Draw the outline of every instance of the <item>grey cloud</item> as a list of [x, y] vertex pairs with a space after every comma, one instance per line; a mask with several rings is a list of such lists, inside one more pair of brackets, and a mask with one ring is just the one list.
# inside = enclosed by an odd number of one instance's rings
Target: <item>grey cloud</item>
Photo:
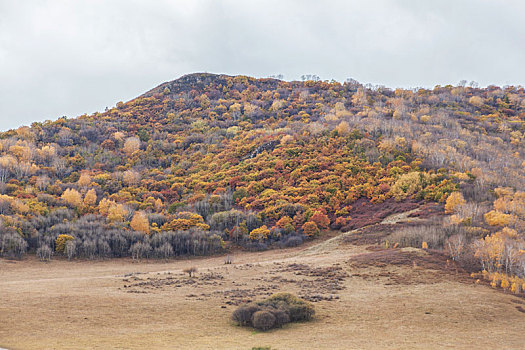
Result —
[[61, 0], [33, 1], [0, 1], [0, 130], [66, 115], [70, 117], [102, 110], [121, 100], [128, 100], [163, 82], [184, 74], [200, 71], [231, 74], [244, 74], [260, 77], [281, 73], [291, 81], [306, 73], [318, 74], [321, 78], [343, 81], [348, 77], [393, 87], [433, 86], [437, 84], [457, 83], [460, 79], [475, 80], [482, 85], [524, 84], [525, 78], [525, 3], [521, 1], [475, 0], [454, 1], [380, 0], [358, 1], [213, 0], [159, 1], [100, 0], [70, 1]]

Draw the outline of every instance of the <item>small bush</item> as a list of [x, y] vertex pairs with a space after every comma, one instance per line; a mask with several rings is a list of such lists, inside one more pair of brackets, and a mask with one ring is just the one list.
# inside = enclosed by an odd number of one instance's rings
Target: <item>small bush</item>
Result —
[[253, 314], [252, 319], [252, 323], [253, 327], [259, 330], [266, 331], [273, 328], [275, 324], [276, 318], [275, 316], [272, 312], [264, 310], [262, 311], [258, 311]]
[[288, 313], [284, 310], [279, 310], [281, 309], [277, 310], [272, 311], [272, 312], [275, 317], [275, 325], [274, 323], [275, 328], [279, 328], [283, 326], [285, 324], [290, 322], [290, 317]]
[[274, 328], [282, 327], [285, 323], [300, 321], [306, 321], [311, 319], [315, 312], [313, 306], [309, 303], [289, 293], [280, 293], [274, 295], [267, 299], [253, 304], [249, 304], [241, 306], [232, 313], [232, 320], [241, 326], [250, 326], [259, 330], [265, 331]]
[[234, 311], [232, 315], [232, 320], [236, 322], [238, 325], [243, 326], [251, 326], [252, 322], [252, 317], [255, 312], [260, 311], [260, 307], [257, 306], [252, 304], [247, 305], [241, 306]]
[[290, 293], [279, 293], [273, 295], [264, 301], [257, 304], [278, 309], [284, 310], [288, 313], [291, 322], [302, 321], [306, 321], [310, 320], [313, 316], [315, 312], [313, 306], [309, 303]]
[[185, 268], [183, 271], [183, 272], [188, 274], [190, 278], [191, 277], [195, 275], [195, 273], [199, 270], [195, 267], [188, 267], [190, 268]]

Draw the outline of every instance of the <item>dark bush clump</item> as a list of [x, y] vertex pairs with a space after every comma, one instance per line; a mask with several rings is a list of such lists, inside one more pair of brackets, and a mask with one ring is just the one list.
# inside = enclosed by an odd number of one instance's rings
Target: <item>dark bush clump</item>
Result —
[[282, 246], [287, 247], [295, 247], [301, 245], [304, 241], [303, 237], [301, 236], [296, 235], [292, 235], [285, 240], [283, 241]]
[[275, 326], [276, 317], [275, 316], [272, 312], [263, 310], [264, 311], [258, 311], [253, 314], [252, 319], [252, 324], [254, 328], [264, 331], [271, 329]]
[[291, 322], [303, 321], [307, 321], [311, 319], [315, 312], [313, 306], [309, 303], [303, 300], [292, 294], [288, 293], [279, 293], [273, 295], [267, 299], [257, 304], [267, 307], [271, 307], [278, 310], [284, 310], [289, 316]]
[[261, 309], [258, 306], [249, 304], [249, 305], [240, 306], [240, 307], [236, 309], [233, 313], [232, 318], [238, 325], [243, 326], [250, 326], [252, 321], [252, 315]]
[[282, 327], [285, 323], [310, 320], [313, 316], [315, 312], [313, 306], [309, 303], [289, 293], [280, 293], [274, 295], [267, 299], [253, 304], [249, 304], [241, 306], [232, 313], [232, 320], [241, 326], [250, 326], [259, 330], [265, 331], [274, 328]]
[[278, 328], [282, 327], [285, 324], [290, 322], [290, 317], [288, 313], [284, 310], [277, 309], [279, 310], [273, 310], [272, 312], [275, 317], [275, 327]]

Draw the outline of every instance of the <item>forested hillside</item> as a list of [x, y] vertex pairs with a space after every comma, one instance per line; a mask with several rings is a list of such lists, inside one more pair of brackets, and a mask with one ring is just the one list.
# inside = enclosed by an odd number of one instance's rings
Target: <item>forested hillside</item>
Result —
[[447, 250], [456, 260], [468, 254], [479, 261], [488, 274], [506, 275], [523, 277], [525, 270], [522, 235], [525, 216], [524, 170], [525, 90], [520, 87], [437, 86], [433, 89], [390, 89], [379, 86], [364, 86], [353, 80], [344, 83], [308, 80], [297, 82], [206, 74], [192, 74], [162, 85], [133, 100], [100, 113], [39, 123], [0, 134], [0, 213], [3, 224], [0, 239], [0, 255], [20, 256], [29, 250], [48, 260], [52, 254], [87, 258], [132, 256], [136, 258], [211, 254], [233, 244], [252, 249], [297, 245], [330, 229], [346, 230], [370, 223], [365, 214], [383, 210], [385, 215], [413, 208], [423, 202], [443, 203], [444, 220], [428, 231], [408, 232], [390, 238], [393, 244], [426, 246]]

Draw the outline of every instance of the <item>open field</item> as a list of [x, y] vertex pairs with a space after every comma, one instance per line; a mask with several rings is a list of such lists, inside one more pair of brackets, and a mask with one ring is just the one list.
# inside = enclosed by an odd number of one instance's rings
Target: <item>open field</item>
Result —
[[[147, 261], [136, 263], [123, 259], [104, 261], [53, 261], [45, 264], [29, 257], [21, 261], [0, 260], [0, 347], [11, 349], [154, 349], [161, 348], [184, 349], [250, 349], [254, 346], [270, 346], [274, 349], [435, 348], [466, 349], [521, 348], [525, 347], [525, 303], [522, 299], [474, 282], [464, 273], [447, 264], [444, 257], [415, 249], [386, 250], [375, 246], [353, 245], [334, 239], [304, 247], [255, 253], [235, 253], [233, 265], [224, 265], [224, 257], [216, 257], [165, 262]], [[284, 328], [263, 333], [232, 325], [229, 318], [236, 305], [247, 300], [260, 299], [277, 291], [291, 291], [314, 302], [318, 314], [313, 322], [288, 325]], [[197, 276], [191, 280], [181, 271], [190, 265], [198, 268]]]

